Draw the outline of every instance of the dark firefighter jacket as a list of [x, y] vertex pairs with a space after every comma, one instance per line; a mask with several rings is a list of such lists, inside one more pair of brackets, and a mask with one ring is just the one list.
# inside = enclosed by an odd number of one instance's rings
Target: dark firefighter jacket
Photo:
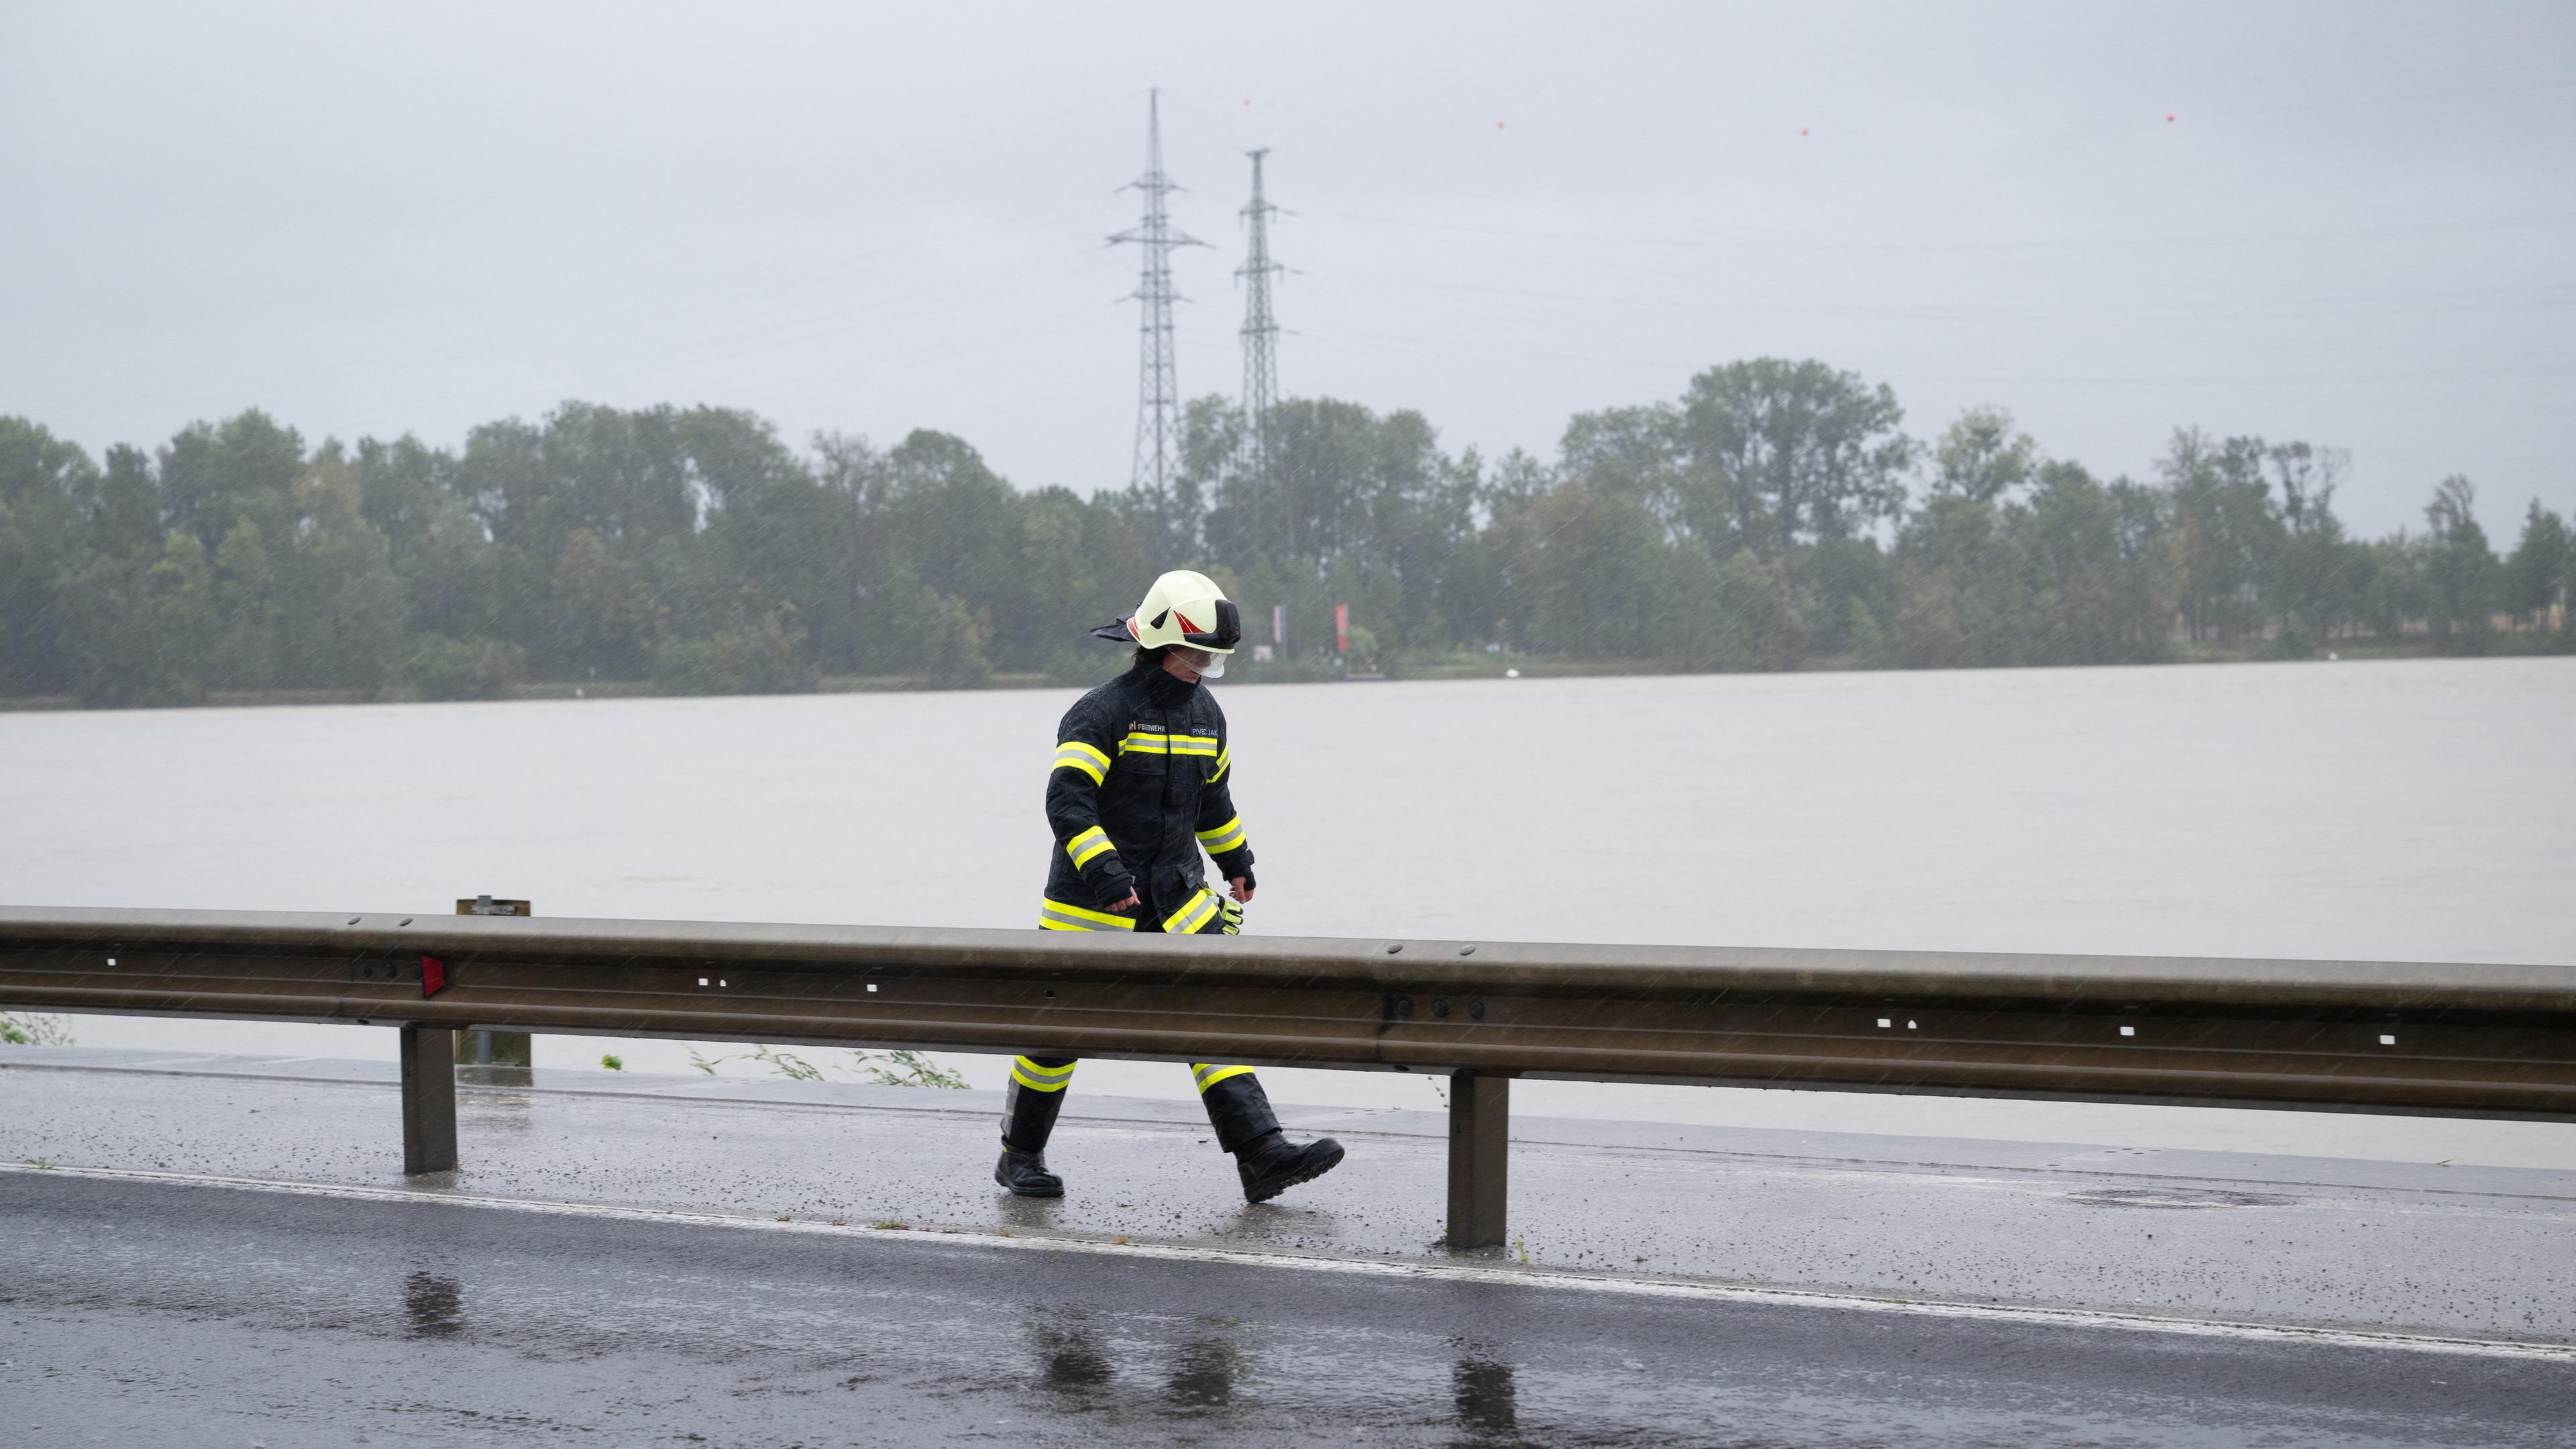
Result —
[[[1055, 842], [1040, 923], [1050, 929], [1086, 930], [1160, 929], [1177, 934], [1196, 933], [1217, 916], [1221, 896], [1205, 884], [1200, 849], [1215, 859], [1222, 880], [1251, 875], [1253, 857], [1230, 796], [1230, 756], [1224, 715], [1208, 690], [1176, 679], [1150, 658], [1085, 695], [1062, 717], [1044, 803]], [[1141, 904], [1122, 914], [1105, 909], [1135, 889]]]

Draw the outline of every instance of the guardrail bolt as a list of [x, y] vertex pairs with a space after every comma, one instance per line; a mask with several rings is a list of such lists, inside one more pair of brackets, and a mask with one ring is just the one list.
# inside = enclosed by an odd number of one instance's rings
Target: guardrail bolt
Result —
[[1446, 1018], [1449, 1013], [1449, 1005], [1444, 999], [1435, 999], [1432, 1004], [1432, 1015], [1437, 1018]]

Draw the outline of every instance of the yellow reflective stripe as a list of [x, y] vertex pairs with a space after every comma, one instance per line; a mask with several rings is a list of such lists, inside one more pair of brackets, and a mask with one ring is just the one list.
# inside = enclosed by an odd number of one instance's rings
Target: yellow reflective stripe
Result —
[[1120, 742], [1121, 753], [1133, 752], [1205, 757], [1215, 757], [1221, 753], [1220, 743], [1215, 737], [1135, 731], [1123, 737]]
[[1070, 905], [1048, 898], [1042, 898], [1040, 928], [1055, 930], [1134, 930], [1136, 923], [1133, 918]]
[[1248, 1066], [1236, 1065], [1192, 1064], [1193, 1075], [1199, 1091], [1203, 1093], [1217, 1083], [1239, 1076], [1250, 1075], [1254, 1069]]
[[1072, 768], [1091, 777], [1096, 784], [1104, 783], [1109, 761], [1107, 756], [1093, 747], [1078, 741], [1069, 741], [1059, 745], [1050, 768]]
[[1230, 767], [1230, 745], [1226, 745], [1218, 754], [1216, 768], [1210, 776], [1209, 783], [1213, 784], [1222, 779]]
[[1043, 1067], [1024, 1055], [1015, 1059], [1011, 1073], [1012, 1080], [1024, 1087], [1041, 1092], [1056, 1092], [1064, 1090], [1069, 1084], [1075, 1065], [1070, 1063], [1058, 1068]]
[[1078, 833], [1068, 841], [1065, 848], [1074, 865], [1078, 868], [1091, 859], [1114, 848], [1102, 827], [1094, 826]]
[[1163, 931], [1168, 934], [1192, 934], [1214, 916], [1218, 907], [1218, 897], [1205, 888], [1201, 888], [1190, 901], [1163, 922]]
[[1241, 847], [1246, 841], [1239, 814], [1215, 829], [1196, 831], [1196, 836], [1211, 855], [1224, 853]]

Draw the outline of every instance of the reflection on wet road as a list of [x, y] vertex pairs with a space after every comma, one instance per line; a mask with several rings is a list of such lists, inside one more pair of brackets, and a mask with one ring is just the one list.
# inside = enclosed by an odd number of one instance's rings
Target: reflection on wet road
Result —
[[932, 1234], [851, 1238], [24, 1173], [0, 1174], [0, 1261], [10, 1263], [0, 1393], [30, 1444], [257, 1441], [272, 1448], [385, 1440], [819, 1445], [951, 1441], [1011, 1443], [1796, 1444], [1847, 1442], [2553, 1444], [2576, 1407], [2576, 1372], [2565, 1364], [1605, 1295], [1492, 1283], [1354, 1278], [1289, 1268], [992, 1249]]

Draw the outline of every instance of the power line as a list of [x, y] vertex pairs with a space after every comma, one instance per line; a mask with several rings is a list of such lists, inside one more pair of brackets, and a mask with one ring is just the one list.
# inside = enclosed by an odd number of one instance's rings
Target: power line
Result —
[[1179, 299], [1171, 278], [1169, 254], [1180, 247], [1207, 245], [1170, 226], [1165, 197], [1178, 188], [1164, 173], [1159, 135], [1159, 92], [1149, 91], [1148, 165], [1144, 174], [1130, 186], [1144, 194], [1143, 215], [1137, 228], [1111, 236], [1111, 244], [1135, 243], [1142, 252], [1140, 283], [1134, 297], [1141, 302], [1139, 406], [1131, 484], [1158, 501], [1167, 499], [1170, 480], [1177, 468], [1180, 418], [1172, 308]]
[[2107, 237], [2087, 240], [1902, 241], [1806, 240], [1587, 233], [1423, 221], [1339, 212], [1338, 219], [1361, 226], [1529, 240], [1721, 250], [1800, 252], [1920, 253], [2108, 252], [2178, 248], [2341, 243], [2400, 237], [2433, 237], [2547, 228], [2576, 220], [2576, 211], [2558, 210], [2462, 221], [2414, 222], [2287, 231], [2147, 237]]

